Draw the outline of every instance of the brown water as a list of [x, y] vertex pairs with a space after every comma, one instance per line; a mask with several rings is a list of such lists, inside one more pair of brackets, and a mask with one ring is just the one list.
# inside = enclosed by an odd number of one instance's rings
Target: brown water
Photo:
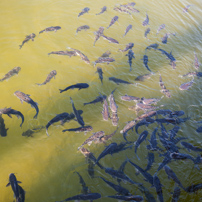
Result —
[[[16, 66], [20, 66], [21, 70], [18, 75], [0, 83], [1, 96], [0, 103], [0, 108], [11, 107], [23, 113], [25, 121], [21, 129], [20, 127], [21, 120], [14, 115], [12, 119], [3, 114], [6, 128], [9, 128], [7, 137], [1, 137], [0, 146], [0, 202], [13, 201], [13, 194], [11, 188], [6, 186], [9, 174], [14, 172], [26, 192], [26, 201], [33, 202], [44, 202], [59, 201], [74, 195], [82, 193], [78, 178], [74, 172], [79, 172], [83, 177], [92, 192], [99, 192], [103, 197], [97, 201], [114, 201], [104, 196], [112, 195], [116, 193], [98, 178], [91, 179], [87, 171], [87, 164], [83, 155], [77, 149], [91, 133], [86, 135], [73, 133], [62, 133], [63, 129], [80, 126], [74, 120], [62, 126], [59, 123], [49, 127], [49, 138], [43, 129], [31, 137], [24, 137], [21, 133], [31, 128], [44, 126], [57, 114], [65, 112], [72, 113], [72, 108], [69, 97], [71, 96], [74, 101], [76, 108], [84, 111], [83, 116], [85, 123], [93, 127], [93, 133], [102, 130], [108, 135], [116, 129], [111, 123], [102, 120], [102, 104], [83, 106], [84, 102], [92, 101], [100, 93], [108, 95], [117, 87], [114, 95], [118, 106], [119, 126], [119, 131], [125, 126], [126, 122], [134, 119], [137, 115], [127, 108], [133, 104], [121, 100], [120, 96], [127, 94], [145, 98], [161, 97], [159, 82], [159, 72], [161, 75], [165, 85], [171, 92], [171, 98], [164, 97], [159, 103], [166, 109], [177, 110], [183, 110], [192, 119], [181, 125], [179, 136], [189, 137], [189, 142], [197, 146], [201, 145], [200, 135], [195, 130], [200, 125], [193, 122], [201, 120], [201, 79], [196, 79], [189, 91], [180, 91], [179, 86], [192, 78], [179, 78], [178, 76], [194, 70], [194, 50], [201, 62], [200, 54], [202, 50], [202, 27], [201, 14], [202, 8], [200, 0], [187, 1], [161, 0], [157, 1], [153, 0], [136, 1], [135, 8], [141, 12], [130, 15], [113, 10], [115, 5], [127, 3], [127, 1], [105, 1], [82, 0], [76, 1], [26, 1], [22, 0], [18, 1], [0, 1], [1, 11], [0, 15], [1, 23], [0, 42], [1, 46], [0, 59], [0, 78]], [[143, 65], [142, 60], [146, 47], [153, 43], [159, 43], [161, 48], [169, 52], [171, 51], [176, 59], [176, 69], [173, 70], [165, 56], [158, 51], [148, 50], [149, 66], [153, 72], [157, 72], [150, 79], [140, 83], [137, 87], [132, 85], [117, 85], [107, 79], [112, 76], [132, 82], [138, 76], [149, 72]], [[112, 156], [107, 156], [100, 161], [104, 166], [118, 169], [121, 164], [127, 157], [145, 169], [147, 163], [145, 159], [147, 155], [146, 142], [143, 142], [138, 150], [139, 162], [134, 153], [134, 149], [121, 152]], [[169, 164], [185, 187], [201, 182], [200, 171], [196, 170], [190, 161], [174, 161]], [[108, 65], [104, 64], [98, 65], [103, 68], [104, 76], [103, 86], [92, 63], [107, 50], [110, 50], [115, 62]], [[89, 66], [77, 56], [70, 58], [68, 56], [48, 55], [51, 51], [67, 50], [67, 47], [78, 49], [87, 56], [91, 62]], [[168, 179], [163, 169], [157, 173], [163, 186], [164, 201], [171, 201], [171, 193], [175, 186], [174, 182]], [[13, 93], [18, 90], [28, 94], [32, 99], [39, 104], [39, 114], [37, 119], [32, 119], [36, 112], [28, 103], [21, 104], [18, 98]], [[122, 49], [130, 42], [134, 42], [135, 59], [132, 66], [133, 70], [129, 73], [129, 65], [127, 61], [126, 52], [122, 53], [117, 50]], [[155, 189], [150, 187], [148, 183], [144, 181], [141, 175], [135, 176], [135, 170], [131, 165], [127, 165], [125, 173], [133, 179], [144, 184], [156, 198], [157, 197]], [[118, 40], [119, 44], [113, 44], [101, 38], [93, 45], [95, 38], [94, 32], [101, 26], [105, 27], [104, 34]], [[68, 91], [60, 94], [58, 89], [63, 89], [70, 85], [81, 82], [90, 84], [89, 89]], [[188, 194], [181, 190], [181, 201], [200, 201], [202, 194], [201, 190], [196, 194]], [[57, 77], [42, 87], [35, 84], [44, 82], [52, 69], [57, 71]], [[104, 145], [97, 145], [86, 146], [97, 157], [104, 148]], [[155, 153], [156, 161], [150, 172], [153, 176], [163, 159]], [[34, 41], [29, 41], [19, 50], [19, 46], [28, 34], [36, 33]], [[54, 32], [45, 32], [39, 35], [39, 31], [51, 26], [61, 26], [61, 30]], [[143, 195], [135, 185], [123, 184], [133, 194]], [[94, 175], [103, 176], [110, 181], [117, 182], [97, 167]], [[168, 38], [168, 44], [161, 44], [161, 38], [167, 32], [177, 34]], [[90, 26], [89, 30], [80, 32], [75, 36], [77, 27], [85, 24]], [[118, 132], [111, 142], [123, 142], [123, 136]], [[116, 14], [120, 20], [106, 30], [111, 20]], [[77, 17], [84, 7], [90, 7], [90, 13]], [[135, 132], [130, 132], [128, 139], [135, 142], [138, 137]], [[150, 25], [146, 27], [141, 25], [144, 20], [147, 12]], [[165, 22], [166, 28], [156, 35], [157, 28]], [[189, 4], [194, 5], [189, 8], [189, 13], [182, 13], [183, 8]], [[123, 37], [126, 27], [130, 24], [134, 27]], [[107, 6], [107, 11], [101, 15], [94, 15], [100, 12], [103, 6]], [[147, 39], [143, 36], [147, 27], [151, 29]], [[154, 124], [148, 127], [149, 134], [158, 125]], [[141, 127], [140, 132], [147, 128]], [[192, 151], [193, 156], [197, 155]], [[170, 124], [166, 128], [171, 128]]]

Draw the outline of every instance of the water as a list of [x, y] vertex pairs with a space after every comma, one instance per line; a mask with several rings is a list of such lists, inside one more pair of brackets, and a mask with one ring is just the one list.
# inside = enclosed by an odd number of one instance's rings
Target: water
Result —
[[[1, 45], [0, 78], [17, 65], [21, 67], [19, 74], [0, 84], [1, 93], [0, 108], [11, 107], [23, 113], [25, 121], [21, 129], [20, 127], [21, 120], [14, 115], [12, 119], [3, 114], [6, 128], [9, 128], [7, 137], [1, 137], [0, 146], [0, 186], [1, 190], [0, 201], [13, 201], [12, 189], [7, 187], [9, 173], [14, 173], [26, 192], [26, 201], [32, 202], [41, 201], [58, 201], [77, 194], [81, 194], [81, 187], [74, 171], [80, 172], [92, 192], [100, 192], [103, 198], [97, 201], [114, 201], [104, 197], [116, 193], [98, 178], [91, 179], [87, 172], [87, 164], [84, 157], [77, 149], [91, 134], [62, 133], [62, 129], [78, 127], [78, 123], [74, 121], [67, 123], [63, 126], [56, 124], [49, 127], [50, 138], [45, 134], [45, 129], [33, 134], [33, 137], [22, 137], [22, 132], [35, 127], [44, 126], [57, 114], [65, 112], [73, 112], [69, 97], [71, 96], [74, 101], [76, 108], [84, 111], [83, 116], [85, 123], [93, 127], [93, 132], [104, 130], [107, 135], [111, 133], [117, 128], [111, 125], [111, 121], [106, 122], [101, 119], [102, 104], [83, 106], [83, 103], [91, 101], [100, 93], [108, 95], [117, 87], [114, 95], [118, 106], [119, 126], [120, 131], [127, 122], [136, 118], [135, 112], [127, 110], [133, 103], [121, 101], [120, 96], [126, 94], [148, 98], [155, 97], [160, 98], [159, 74], [160, 72], [166, 88], [170, 90], [172, 98], [164, 97], [159, 104], [172, 110], [183, 110], [191, 119], [181, 126], [179, 136], [188, 137], [190, 143], [200, 147], [201, 140], [200, 135], [195, 130], [200, 125], [193, 122], [201, 120], [201, 79], [196, 79], [189, 91], [180, 91], [179, 86], [192, 78], [179, 78], [178, 76], [194, 70], [194, 50], [201, 62], [200, 54], [202, 50], [201, 38], [202, 24], [200, 16], [202, 7], [200, 0], [188, 1], [174, 1], [154, 0], [136, 1], [135, 8], [141, 12], [130, 15], [112, 10], [115, 5], [127, 3], [127, 1], [81, 1], [29, 1], [19, 0], [1, 1], [1, 24], [0, 41]], [[117, 85], [109, 81], [108, 77], [114, 76], [132, 82], [139, 75], [149, 73], [143, 65], [142, 60], [146, 47], [153, 43], [159, 43], [161, 48], [169, 52], [171, 51], [176, 59], [176, 69], [173, 70], [165, 56], [158, 51], [148, 50], [147, 54], [149, 58], [148, 65], [153, 72], [157, 72], [150, 79], [140, 83], [137, 87], [130, 85]], [[104, 166], [118, 169], [126, 156], [145, 169], [147, 161], [143, 159], [147, 156], [146, 143], [143, 142], [137, 152], [141, 162], [135, 157], [133, 149], [106, 157], [100, 161]], [[174, 161], [168, 165], [175, 171], [182, 184], [186, 187], [192, 184], [201, 183], [200, 174], [189, 161]], [[115, 63], [97, 65], [103, 67], [104, 79], [102, 85], [92, 63], [107, 50], [111, 51], [111, 57], [115, 58]], [[86, 64], [78, 56], [70, 58], [68, 56], [48, 55], [51, 51], [66, 50], [67, 47], [76, 48], [89, 57], [91, 65]], [[30, 94], [31, 98], [39, 104], [39, 115], [37, 119], [32, 119], [36, 112], [28, 103], [21, 104], [19, 99], [13, 94], [17, 90]], [[158, 174], [162, 184], [165, 201], [171, 201], [171, 193], [175, 186], [173, 180], [168, 180], [164, 170], [161, 170]], [[132, 66], [133, 70], [129, 73], [129, 65], [127, 61], [126, 52], [122, 53], [117, 50], [122, 49], [130, 42], [134, 42], [135, 59]], [[142, 175], [135, 176], [135, 169], [130, 165], [126, 165], [126, 174], [135, 180], [143, 183], [156, 198], [156, 190], [143, 180]], [[93, 45], [95, 38], [94, 32], [101, 26], [105, 27], [104, 34], [118, 40], [119, 44], [113, 44], [101, 38]], [[60, 94], [59, 90], [76, 83], [86, 83], [90, 85], [88, 89], [68, 91]], [[202, 192], [198, 191], [197, 195], [182, 191], [180, 198], [185, 201], [199, 201], [202, 196]], [[44, 82], [52, 69], [57, 71], [57, 77], [42, 87], [35, 84]], [[92, 144], [88, 149], [97, 157], [105, 146]], [[41, 30], [51, 26], [62, 26], [61, 31], [38, 34]], [[34, 33], [37, 35], [34, 40], [27, 43], [19, 50], [19, 46], [28, 34]], [[156, 162], [150, 172], [153, 176], [163, 158], [155, 154]], [[161, 38], [167, 32], [177, 34], [168, 38], [168, 44], [161, 44]], [[116, 181], [96, 167], [95, 176], [100, 175], [116, 183]], [[134, 194], [142, 195], [134, 185], [122, 184]], [[80, 25], [90, 25], [90, 30], [80, 32], [75, 36], [76, 30]], [[115, 141], [119, 143], [124, 140], [119, 132], [108, 144]], [[90, 7], [90, 13], [77, 17], [84, 7]], [[106, 29], [115, 15], [119, 16], [119, 20], [108, 29]], [[135, 132], [129, 132], [128, 140], [137, 141]], [[146, 16], [146, 11], [149, 17], [149, 25], [145, 27], [141, 26]], [[166, 28], [156, 35], [158, 27], [165, 22]], [[189, 8], [189, 13], [182, 13], [183, 8], [189, 4], [194, 5]], [[107, 6], [107, 12], [100, 15], [94, 15], [100, 12], [103, 6]], [[126, 27], [130, 24], [134, 27], [123, 37]], [[146, 40], [143, 34], [149, 26], [151, 30]], [[156, 124], [147, 127], [150, 134]], [[147, 128], [141, 127], [140, 132]], [[170, 124], [166, 128], [171, 128]]]

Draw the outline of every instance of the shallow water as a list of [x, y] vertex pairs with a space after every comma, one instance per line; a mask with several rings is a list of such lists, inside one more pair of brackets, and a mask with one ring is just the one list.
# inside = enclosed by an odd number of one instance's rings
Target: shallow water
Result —
[[[97, 192], [103, 196], [97, 201], [114, 201], [104, 196], [117, 194], [99, 178], [91, 179], [87, 171], [87, 163], [84, 156], [76, 149], [91, 135], [91, 131], [85, 136], [81, 133], [63, 133], [62, 130], [80, 126], [76, 121], [71, 121], [63, 126], [58, 123], [49, 127], [49, 138], [43, 129], [29, 137], [22, 136], [23, 131], [45, 125], [56, 115], [65, 112], [72, 113], [72, 108], [69, 97], [73, 99], [77, 109], [82, 109], [85, 123], [92, 126], [94, 132], [104, 130], [106, 135], [111, 133], [117, 128], [110, 121], [106, 122], [102, 119], [102, 104], [88, 105], [84, 107], [82, 103], [91, 101], [101, 93], [109, 96], [111, 91], [117, 88], [114, 94], [118, 107], [119, 125], [120, 132], [127, 122], [132, 120], [138, 116], [127, 108], [134, 103], [122, 101], [119, 97], [126, 94], [139, 97], [154, 98], [159, 98], [163, 95], [160, 91], [159, 78], [159, 72], [166, 87], [171, 93], [171, 99], [164, 96], [157, 106], [164, 105], [164, 109], [179, 110], [184, 110], [186, 116], [191, 116], [190, 120], [182, 124], [179, 136], [189, 137], [188, 141], [197, 147], [201, 145], [201, 135], [195, 131], [200, 124], [194, 122], [201, 120], [202, 99], [201, 90], [202, 79], [196, 79], [189, 91], [180, 91], [179, 86], [183, 83], [188, 82], [192, 78], [180, 78], [179, 76], [194, 70], [194, 50], [201, 62], [200, 54], [202, 50], [202, 27], [201, 14], [202, 8], [200, 0], [188, 1], [161, 0], [157, 1], [153, 0], [136, 1], [135, 8], [141, 12], [130, 15], [112, 10], [116, 4], [124, 4], [128, 1], [95, 1], [91, 0], [65, 1], [38, 1], [12, 0], [0, 2], [1, 10], [0, 17], [1, 21], [0, 44], [1, 42], [0, 79], [15, 66], [20, 66], [21, 70], [18, 75], [0, 83], [1, 95], [0, 108], [10, 107], [23, 113], [25, 121], [21, 129], [20, 127], [21, 120], [13, 115], [12, 119], [7, 116], [3, 115], [8, 135], [1, 138], [0, 145], [0, 202], [13, 201], [12, 189], [7, 187], [9, 173], [14, 173], [26, 192], [26, 201], [33, 202], [44, 202], [59, 201], [82, 192], [78, 177], [74, 172], [79, 172], [83, 177], [92, 193]], [[176, 59], [176, 67], [174, 71], [165, 56], [158, 51], [150, 50], [146, 52], [149, 58], [148, 66], [155, 74], [148, 80], [140, 82], [138, 86], [121, 84], [117, 85], [107, 79], [112, 76], [133, 82], [137, 76], [149, 73], [142, 61], [146, 46], [157, 42], [160, 48], [172, 53]], [[121, 152], [112, 156], [107, 156], [99, 161], [105, 166], [117, 169], [127, 157], [142, 167], [146, 168], [147, 162], [146, 157], [148, 152], [146, 148], [147, 143], [143, 142], [137, 150], [140, 161], [135, 156], [134, 149]], [[169, 165], [185, 187], [201, 182], [200, 173], [190, 161], [172, 161]], [[157, 174], [163, 185], [164, 201], [170, 201], [175, 185], [173, 181], [168, 179], [163, 169]], [[47, 55], [52, 51], [68, 50], [67, 47], [78, 49], [88, 57], [92, 64], [86, 64], [79, 56], [73, 57], [54, 55]], [[39, 114], [37, 119], [33, 119], [36, 111], [28, 104], [20, 101], [13, 93], [18, 90], [30, 95], [30, 96], [39, 105]], [[157, 197], [155, 189], [150, 187], [150, 184], [144, 181], [141, 175], [135, 176], [135, 170], [131, 165], [127, 165], [125, 173], [133, 179], [144, 184], [156, 198]], [[127, 52], [118, 52], [130, 42], [134, 42], [135, 59], [133, 61], [131, 73], [126, 56]], [[101, 26], [105, 27], [104, 34], [118, 40], [120, 44], [112, 44], [101, 37], [93, 47], [95, 37], [94, 33]], [[93, 68], [93, 62], [109, 49], [115, 62], [108, 64], [98, 64]], [[79, 91], [74, 89], [59, 94], [59, 90], [76, 83], [88, 83], [91, 87]], [[202, 196], [202, 190], [195, 194], [188, 194], [182, 190], [180, 198], [183, 201], [199, 201]], [[35, 84], [44, 82], [47, 76], [53, 70], [57, 71], [56, 78], [41, 87]], [[105, 145], [86, 146], [97, 158]], [[156, 162], [149, 172], [153, 175], [164, 158], [155, 153]], [[97, 65], [103, 68], [104, 75], [103, 86], [95, 73]], [[95, 176], [102, 176], [111, 181], [117, 181], [95, 166]], [[34, 41], [28, 41], [20, 50], [19, 47], [27, 34], [36, 33]], [[122, 185], [130, 190], [132, 194], [143, 195], [135, 186], [127, 183]], [[40, 31], [51, 26], [61, 26], [61, 30], [54, 32], [45, 32], [39, 35]], [[117, 132], [114, 138], [107, 143], [115, 142], [119, 143], [123, 141], [122, 133]], [[165, 33], [176, 33], [176, 36], [169, 36], [167, 44], [162, 44], [161, 39]], [[90, 26], [89, 30], [76, 33], [78, 27], [85, 24]], [[106, 30], [111, 20], [115, 15], [119, 17], [119, 21]], [[151, 133], [158, 124], [152, 124], [148, 128], [143, 127], [138, 130], [141, 132], [146, 129]], [[128, 140], [136, 141], [138, 137], [135, 132], [129, 132]], [[89, 13], [77, 17], [84, 7], [90, 7]], [[146, 16], [146, 11], [149, 17], [149, 25], [145, 27], [141, 25]], [[158, 27], [165, 22], [166, 28], [156, 35]], [[123, 37], [126, 27], [130, 24], [134, 27]], [[148, 26], [151, 30], [146, 40], [143, 34]], [[94, 15], [100, 12], [103, 6], [107, 6], [107, 11], [100, 15]], [[183, 7], [192, 4], [187, 13], [182, 13]], [[192, 152], [193, 157], [198, 154]], [[170, 129], [170, 124], [165, 128]]]

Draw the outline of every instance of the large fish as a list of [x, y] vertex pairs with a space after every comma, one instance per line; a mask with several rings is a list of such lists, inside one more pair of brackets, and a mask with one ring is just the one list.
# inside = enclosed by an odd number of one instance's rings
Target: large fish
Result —
[[108, 64], [115, 61], [115, 59], [108, 57], [100, 57], [94, 62], [94, 66], [98, 63], [107, 63]]
[[41, 84], [37, 83], [35, 84], [42, 86], [40, 85], [44, 85], [49, 82], [50, 82], [50, 81], [53, 77], [55, 80], [55, 75], [57, 74], [56, 70], [54, 70], [50, 72], [47, 77], [45, 81], [42, 83]]
[[97, 72], [99, 76], [99, 80], [100, 78], [102, 85], [103, 83], [103, 72], [101, 67], [97, 67], [97, 69], [96, 74]]
[[58, 89], [60, 90], [60, 94], [61, 93], [70, 89], [73, 89], [78, 88], [78, 90], [84, 89], [89, 87], [90, 86], [86, 83], [79, 83], [69, 86], [66, 88], [62, 90], [63, 89]]
[[197, 76], [198, 78], [201, 77], [202, 77], [202, 72], [198, 72], [196, 71], [194, 72], [188, 72], [187, 74], [183, 75], [179, 75], [179, 77], [193, 77]]
[[157, 30], [157, 34], [156, 32], [157, 35], [161, 30], [165, 28], [167, 26], [165, 24], [161, 24]]
[[142, 25], [144, 26], [149, 25], [149, 18], [147, 12], [146, 14], [146, 18], [143, 22]]
[[4, 120], [1, 114], [0, 116], [0, 134], [2, 137], [6, 137], [7, 135], [7, 130], [10, 128], [6, 128], [5, 125]]
[[87, 56], [82, 53], [82, 52], [76, 49], [71, 48], [74, 52], [75, 50], [75, 53], [79, 56], [80, 56], [81, 59], [88, 64], [90, 64], [90, 62]]
[[34, 38], [37, 36], [33, 33], [31, 34], [26, 36], [25, 40], [23, 41], [21, 45], [18, 46], [20, 46], [20, 50], [24, 44], [30, 40], [34, 41]]
[[107, 7], [105, 5], [101, 10], [101, 12], [96, 14], [97, 15], [99, 15], [103, 13], [107, 10]]
[[98, 40], [103, 34], [104, 31], [104, 27], [100, 26], [102, 27], [99, 27], [98, 31], [94, 32], [95, 36], [95, 40], [93, 45], [95, 46], [95, 44]]
[[118, 129], [118, 126], [117, 128], [114, 132], [109, 135], [105, 135], [99, 139], [97, 139], [95, 143], [98, 143], [96, 142], [101, 143], [106, 143], [106, 141], [112, 138], [116, 133]]
[[155, 151], [159, 149], [159, 147], [157, 147], [157, 144], [156, 133], [158, 129], [158, 127], [156, 127], [152, 133], [150, 139], [151, 140], [148, 140], [150, 144], [151, 145], [147, 145], [147, 149], [152, 150], [150, 151]]
[[52, 27], [48, 27], [38, 33], [40, 34], [44, 32], [55, 31], [56, 33], [56, 31], [61, 29], [61, 27], [59, 26], [50, 26]]
[[134, 58], [135, 59], [134, 53], [132, 49], [130, 49], [126, 55], [127, 57], [128, 55], [128, 62], [130, 66], [130, 72], [132, 69], [132, 59]]
[[171, 96], [170, 91], [167, 89], [166, 88], [163, 81], [162, 80], [161, 74], [159, 74], [159, 84], [161, 88], [160, 92], [162, 92], [166, 97], [170, 98]]
[[124, 34], [123, 37], [128, 33], [131, 28], [132, 30], [132, 26], [133, 25], [129, 24], [126, 29]]
[[107, 29], [113, 25], [118, 19], [119, 17], [118, 16], [114, 16], [111, 21], [108, 27], [107, 28]]
[[29, 94], [26, 94], [20, 91], [15, 91], [14, 95], [16, 95], [20, 100], [22, 104], [24, 100], [24, 102], [26, 102], [31, 105], [31, 107], [35, 108], [36, 112], [35, 117], [34, 115], [35, 120], [37, 117], [39, 112], [38, 103], [35, 102], [31, 99]]
[[103, 38], [107, 40], [111, 43], [119, 44], [119, 43], [116, 39], [103, 35], [102, 36]]
[[83, 9], [82, 10], [78, 15], [78, 17], [79, 17], [85, 14], [86, 12], [87, 14], [90, 9], [91, 8], [86, 7]]
[[53, 51], [49, 53], [48, 54], [48, 55], [53, 54], [62, 55], [66, 55], [70, 57], [75, 56], [77, 56], [77, 53], [74, 51], [69, 51], [65, 50], [67, 51]]
[[[19, 185], [18, 184], [19, 194], [19, 200], [20, 198], [19, 202], [25, 202], [25, 190]], [[17, 202], [18, 202], [18, 201], [17, 200]]]
[[100, 102], [103, 103], [104, 99], [108, 98], [105, 96], [107, 95], [101, 95], [100, 93], [100, 95], [96, 97], [97, 98], [92, 101], [87, 103], [84, 103], [84, 105], [93, 104]]
[[21, 69], [20, 67], [15, 67], [6, 74], [4, 76], [1, 80], [0, 78], [0, 81], [3, 81], [10, 78], [11, 77], [17, 74], [18, 74]]
[[19, 116], [22, 120], [21, 125], [20, 123], [20, 127], [22, 127], [22, 125], [24, 122], [24, 115], [19, 111], [15, 110], [10, 107], [11, 108], [4, 107], [6, 108], [0, 109], [0, 116], [2, 114], [6, 114], [11, 118], [13, 117], [11, 116], [12, 114], [17, 116], [19, 119]]
[[121, 79], [113, 77], [109, 77], [109, 80], [115, 82], [118, 86], [121, 82], [123, 84], [127, 84], [138, 85], [135, 83], [131, 83]]
[[124, 49], [123, 50], [119, 49], [119, 51], [124, 52], [128, 50], [133, 48], [134, 44], [135, 43], [128, 43]]
[[79, 31], [90, 29], [91, 28], [87, 25], [83, 25], [83, 26], [78, 27], [76, 31], [76, 35]]
[[191, 87], [194, 82], [194, 79], [190, 81], [182, 84], [181, 85], [179, 88], [181, 90], [187, 90]]

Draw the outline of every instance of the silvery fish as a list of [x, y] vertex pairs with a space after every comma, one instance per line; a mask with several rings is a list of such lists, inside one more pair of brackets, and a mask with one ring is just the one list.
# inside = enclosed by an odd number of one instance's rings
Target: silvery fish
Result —
[[49, 53], [48, 54], [48, 55], [52, 54], [63, 55], [68, 55], [69, 57], [76, 56], [77, 55], [75, 51], [69, 51], [65, 50], [67, 51], [53, 51]]
[[125, 96], [121, 96], [121, 99], [125, 101], [133, 101], [137, 102], [140, 101], [140, 98], [134, 96], [124, 95]]
[[30, 40], [34, 41], [34, 38], [37, 36], [33, 33], [31, 34], [26, 36], [25, 40], [23, 41], [21, 45], [18, 46], [20, 46], [20, 50], [24, 44]]
[[102, 27], [99, 27], [98, 31], [94, 32], [95, 36], [95, 40], [93, 45], [95, 46], [96, 41], [102, 36], [104, 31], [104, 27], [100, 26]]
[[116, 91], [116, 87], [111, 93], [109, 97], [108, 98], [109, 104], [110, 102], [110, 107], [111, 111], [117, 113], [118, 106], [117, 105], [114, 98], [114, 94], [113, 96], [115, 89]]
[[87, 56], [85, 55], [80, 51], [76, 49], [70, 48], [75, 51], [77, 55], [81, 57], [82, 60], [88, 64], [90, 64], [90, 62]]
[[194, 79], [186, 83], [180, 84], [182, 85], [178, 88], [181, 90], [188, 90], [192, 85], [194, 83]]
[[102, 113], [103, 119], [103, 120], [108, 121], [108, 119], [110, 116], [109, 111], [108, 104], [106, 99], [104, 99], [103, 105], [103, 109], [101, 113]]
[[128, 33], [131, 28], [132, 30], [132, 26], [133, 25], [129, 24], [126, 29], [124, 34], [123, 37]]
[[0, 78], [0, 81], [3, 81], [10, 78], [11, 77], [17, 74], [18, 74], [21, 69], [20, 67], [15, 67], [6, 74], [4, 76], [1, 80]]
[[99, 15], [103, 13], [107, 10], [107, 7], [105, 5], [101, 10], [101, 12], [96, 14], [97, 15]]
[[113, 25], [118, 19], [119, 17], [118, 16], [114, 16], [109, 25], [107, 28], [107, 29]]
[[103, 38], [107, 40], [111, 43], [119, 44], [119, 43], [116, 39], [103, 35], [102, 36]]
[[166, 88], [162, 80], [161, 74], [159, 74], [159, 83], [161, 88], [160, 92], [161, 92], [166, 95], [166, 97], [170, 98], [171, 96], [170, 91], [167, 89]]
[[128, 50], [133, 48], [134, 44], [135, 43], [128, 43], [126, 46], [126, 48], [122, 50], [120, 48], [119, 51], [124, 52]]
[[55, 31], [56, 33], [56, 31], [61, 29], [61, 27], [59, 26], [53, 26], [46, 28], [38, 33], [40, 34], [44, 32]]
[[111, 117], [110, 117], [112, 121], [112, 125], [115, 126], [119, 125], [118, 124], [119, 118], [117, 112], [112, 112]]
[[41, 84], [37, 83], [35, 84], [42, 86], [40, 85], [44, 85], [49, 82], [50, 82], [50, 81], [53, 77], [55, 80], [55, 75], [57, 74], [56, 70], [54, 70], [50, 72], [47, 77], [45, 81], [42, 83]]
[[144, 26], [149, 25], [149, 18], [147, 12], [146, 14], [146, 18], [143, 22], [142, 25]]
[[131, 15], [131, 14], [127, 9], [119, 7], [114, 7], [115, 12], [116, 11], [125, 13]]
[[94, 66], [98, 63], [107, 63], [108, 64], [115, 61], [115, 59], [108, 57], [100, 57], [94, 62]]
[[78, 27], [76, 31], [77, 34], [79, 31], [90, 29], [91, 28], [87, 25], [83, 25], [83, 26]]
[[90, 9], [91, 8], [85, 7], [78, 15], [79, 18], [80, 16], [85, 14], [86, 12], [87, 14]]

